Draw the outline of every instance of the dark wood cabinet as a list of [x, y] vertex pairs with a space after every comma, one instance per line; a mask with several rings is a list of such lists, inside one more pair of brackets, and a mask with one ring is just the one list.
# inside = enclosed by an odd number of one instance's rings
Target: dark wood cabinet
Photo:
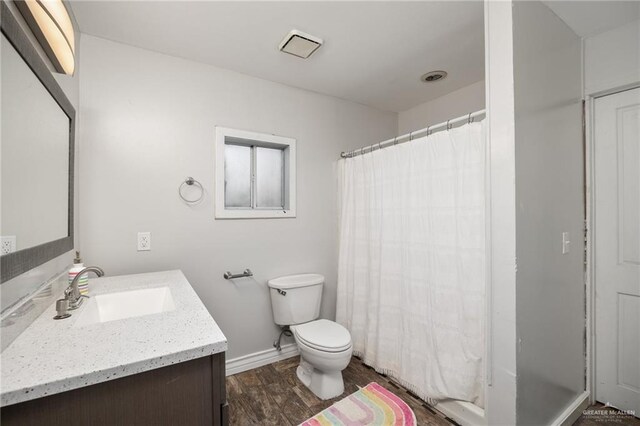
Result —
[[196, 359], [93, 385], [0, 408], [0, 420], [3, 426], [19, 425], [24, 426], [81, 426], [178, 425], [182, 426], [195, 425], [228, 425], [228, 406], [226, 400], [225, 377], [225, 353], [220, 353], [210, 356]]

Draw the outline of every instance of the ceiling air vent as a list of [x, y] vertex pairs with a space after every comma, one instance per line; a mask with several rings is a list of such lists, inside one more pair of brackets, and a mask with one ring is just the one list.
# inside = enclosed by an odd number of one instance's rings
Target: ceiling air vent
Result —
[[285, 37], [279, 45], [279, 50], [286, 53], [305, 59], [315, 52], [322, 44], [323, 40], [321, 39], [297, 30], [291, 30]]
[[426, 82], [434, 82], [439, 81], [443, 79], [447, 76], [447, 72], [443, 71], [433, 71], [425, 74], [420, 77], [421, 81]]

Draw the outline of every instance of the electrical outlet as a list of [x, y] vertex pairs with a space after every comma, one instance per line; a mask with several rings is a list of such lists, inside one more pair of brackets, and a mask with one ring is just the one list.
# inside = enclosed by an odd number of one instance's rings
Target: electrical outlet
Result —
[[562, 253], [563, 255], [569, 253], [570, 249], [570, 244], [569, 233], [567, 232], [563, 232], [562, 235]]
[[151, 233], [149, 232], [138, 232], [137, 239], [137, 250], [140, 251], [150, 251], [151, 249]]
[[2, 255], [14, 252], [16, 251], [16, 236], [2, 236], [0, 241], [0, 252]]

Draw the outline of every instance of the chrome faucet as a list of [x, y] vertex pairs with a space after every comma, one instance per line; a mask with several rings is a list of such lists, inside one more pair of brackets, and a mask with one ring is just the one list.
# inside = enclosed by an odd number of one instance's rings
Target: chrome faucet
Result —
[[99, 277], [104, 276], [104, 271], [100, 268], [95, 266], [91, 266], [85, 268], [78, 272], [74, 278], [71, 283], [65, 291], [65, 300], [67, 300], [69, 304], [68, 310], [73, 310], [79, 308], [85, 298], [89, 297], [81, 294], [78, 287], [78, 282], [81, 277], [86, 273], [93, 272]]
[[65, 291], [65, 298], [56, 301], [56, 307], [57, 315], [53, 317], [55, 320], [64, 319], [69, 317], [72, 315], [67, 311], [76, 309], [80, 307], [84, 299], [89, 297], [80, 293], [78, 286], [78, 282], [82, 275], [86, 273], [93, 272], [99, 277], [104, 276], [104, 272], [100, 267], [92, 266], [83, 269], [79, 272], [76, 275]]

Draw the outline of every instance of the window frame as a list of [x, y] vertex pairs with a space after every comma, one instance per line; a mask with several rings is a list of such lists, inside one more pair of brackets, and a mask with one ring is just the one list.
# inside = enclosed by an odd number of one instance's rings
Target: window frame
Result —
[[[222, 219], [287, 218], [296, 217], [296, 140], [292, 138], [230, 128], [215, 126], [215, 219]], [[251, 208], [233, 207], [227, 208], [225, 204], [225, 148], [227, 144], [283, 149], [283, 164], [284, 170], [283, 187], [284, 209], [274, 208], [256, 208], [253, 201]], [[255, 162], [252, 158], [251, 181], [250, 188], [253, 200], [256, 191], [255, 168]], [[251, 149], [251, 156], [255, 157], [255, 149]]]

